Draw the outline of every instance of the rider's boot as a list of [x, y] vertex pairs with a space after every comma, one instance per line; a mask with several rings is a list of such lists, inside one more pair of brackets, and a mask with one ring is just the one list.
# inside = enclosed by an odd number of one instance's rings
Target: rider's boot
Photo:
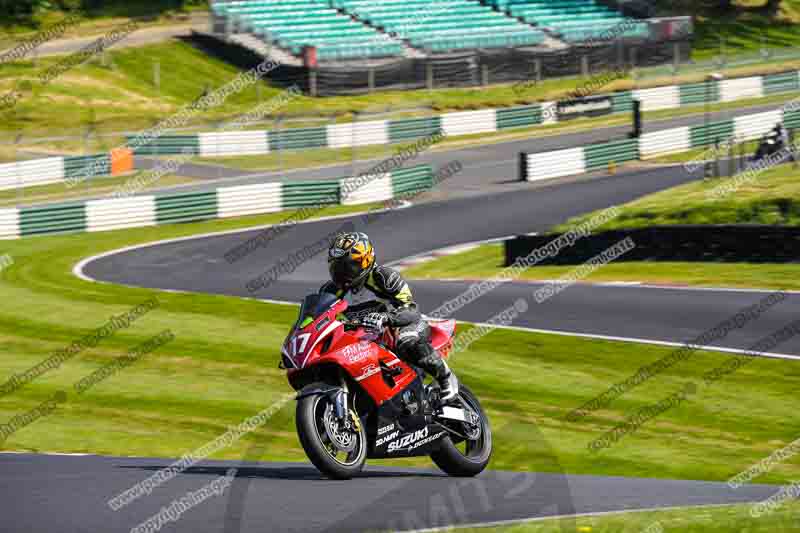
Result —
[[440, 360], [446, 371], [445, 375], [441, 378], [437, 377], [440, 387], [440, 396], [442, 402], [446, 403], [456, 398], [459, 391], [458, 381], [455, 375], [444, 360], [440, 359]]
[[420, 349], [426, 353], [419, 361], [421, 367], [435, 378], [440, 387], [440, 399], [444, 403], [454, 399], [458, 394], [458, 381], [455, 375], [446, 363], [432, 347], [429, 343], [420, 343]]

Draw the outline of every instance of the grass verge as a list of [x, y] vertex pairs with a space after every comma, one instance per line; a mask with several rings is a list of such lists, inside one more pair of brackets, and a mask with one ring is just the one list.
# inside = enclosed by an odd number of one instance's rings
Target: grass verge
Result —
[[[787, 164], [759, 174], [732, 193], [721, 197], [710, 197], [709, 193], [732, 178], [718, 178], [694, 182], [648, 195], [619, 207], [620, 215], [594, 231], [648, 227], [659, 225], [704, 224], [770, 224], [800, 226], [800, 171]], [[586, 281], [634, 281], [665, 284], [674, 283], [695, 286], [703, 286], [800, 290], [800, 264], [647, 262], [619, 262], [605, 265], [588, 276]], [[502, 271], [504, 259], [502, 245], [490, 244], [457, 254], [443, 257], [414, 266], [404, 271], [405, 276], [416, 278], [458, 278], [467, 279], [490, 278]], [[522, 280], [554, 280], [574, 270], [575, 266], [536, 266], [523, 271]], [[590, 213], [572, 219], [554, 228], [553, 233], [564, 231], [597, 215]]]
[[[563, 533], [575, 527], [579, 533], [660, 533], [664, 532], [677, 533], [727, 533], [734, 531], [753, 533], [783, 533], [800, 531], [800, 526], [797, 522], [800, 506], [800, 502], [787, 502], [783, 507], [766, 516], [755, 518], [749, 514], [751, 505], [714, 506], [673, 509], [660, 511], [632, 512], [580, 517], [566, 520], [546, 520], [502, 527], [493, 527], [492, 530], [501, 533]], [[489, 530], [485, 528], [466, 528], [458, 531], [465, 533], [482, 533]]]
[[[645, 227], [661, 225], [716, 224], [760, 224], [794, 226], [800, 225], [800, 170], [791, 164], [783, 164], [752, 175], [739, 174], [742, 179], [723, 177], [697, 181], [648, 195], [620, 206], [620, 214], [594, 231]], [[553, 232], [562, 231], [592, 217], [596, 213], [589, 213], [572, 219], [554, 228]], [[732, 193], [717, 195], [718, 188], [727, 184], [738, 184]]]
[[[137, 174], [111, 177], [99, 177], [85, 181], [74, 187], [69, 187], [64, 183], [59, 183], [29, 187], [22, 189], [9, 189], [0, 191], [0, 206], [9, 207], [22, 205], [27, 206], [42, 203], [56, 202], [83, 199], [89, 197], [110, 194], [130, 180], [136, 179]], [[194, 183], [198, 183], [198, 180], [187, 177], [172, 175], [167, 175], [160, 178], [149, 187], [141, 191], [143, 192], [152, 188], [159, 188]]]
[[[2, 251], [11, 255], [15, 262], [1, 272], [0, 297], [10, 305], [0, 309], [0, 376], [5, 379], [38, 363], [55, 351], [154, 295], [161, 305], [126, 328], [11, 394], [0, 397], [0, 421], [32, 410], [61, 389], [68, 397], [54, 412], [16, 431], [2, 445], [2, 449], [174, 457], [202, 445], [272, 403], [289, 389], [277, 365], [278, 347], [296, 311], [295, 307], [225, 296], [173, 293], [87, 282], [71, 275], [72, 266], [81, 258], [127, 245], [281, 220], [286, 213], [265, 216], [89, 234], [33, 238], [4, 242]], [[800, 423], [794, 409], [799, 366], [782, 361], [759, 359], [644, 426], [611, 448], [595, 454], [587, 449], [588, 443], [636, 409], [664, 397], [726, 361], [730, 356], [708, 351], [670, 369], [578, 423], [565, 422], [564, 414], [646, 364], [666, 355], [668, 348], [501, 330], [496, 330], [452, 358], [458, 375], [479, 394], [496, 428], [493, 468], [676, 478], [725, 480], [800, 436]], [[305, 460], [294, 433], [292, 402], [271, 418], [257, 437], [267, 442], [266, 460]], [[176, 339], [79, 395], [72, 389], [74, 383], [168, 327]], [[800, 474], [798, 461], [786, 461], [758, 482], [784, 482]], [[252, 435], [217, 453], [216, 458], [239, 458]], [[429, 465], [425, 458], [399, 463]], [[230, 266], [220, 262], [221, 273]]]
[[[639, 282], [659, 284], [677, 284], [706, 287], [767, 288], [771, 289], [800, 290], [800, 264], [710, 263], [668, 262], [620, 262], [604, 265], [584, 279], [593, 282]], [[487, 279], [498, 275], [503, 268], [504, 254], [501, 244], [487, 244], [463, 253], [439, 258], [410, 267], [403, 272], [406, 277], [418, 279]], [[524, 271], [521, 280], [555, 280], [573, 271], [576, 266], [535, 266]]]
[[[207, 88], [219, 88], [234, 79], [240, 72], [231, 65], [213, 58], [183, 42], [169, 41], [164, 43], [109, 51], [107, 64], [93, 60], [69, 70], [45, 86], [37, 81], [40, 73], [64, 60], [52, 57], [8, 63], [0, 74], [0, 95], [12, 91], [23, 95], [16, 105], [0, 112], [0, 132], [27, 137], [45, 137], [62, 134], [110, 134], [121, 130], [134, 131], [149, 128], [199, 98]], [[512, 106], [556, 100], [586, 83], [586, 78], [550, 79], [523, 91], [515, 90], [512, 84], [494, 85], [486, 87], [408, 91], [386, 91], [365, 95], [322, 98], [296, 97], [274, 113], [298, 117], [329, 117], [333, 120], [351, 121], [353, 112], [365, 113], [395, 109], [427, 107], [437, 112]], [[193, 118], [186, 126], [210, 132], [221, 121], [248, 111], [282, 92], [279, 88], [263, 84], [248, 87], [230, 97], [221, 105]], [[651, 85], [650, 81], [636, 83], [629, 78], [618, 80], [595, 91], [601, 93]], [[653, 81], [652, 85], [694, 81], [693, 75], [685, 79], [680, 77]], [[69, 144], [85, 149], [85, 140], [72, 140]], [[154, 76], [155, 64], [161, 73], [156, 84]], [[793, 66], [782, 62], [778, 67], [785, 70]], [[258, 129], [269, 129], [268, 124]]]

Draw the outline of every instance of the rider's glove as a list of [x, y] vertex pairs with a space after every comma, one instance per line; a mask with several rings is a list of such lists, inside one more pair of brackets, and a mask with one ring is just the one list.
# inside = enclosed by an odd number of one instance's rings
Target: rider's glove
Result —
[[362, 325], [371, 328], [382, 330], [385, 325], [387, 325], [389, 317], [386, 313], [381, 313], [373, 312], [375, 313], [370, 313], [363, 317], [360, 321]]

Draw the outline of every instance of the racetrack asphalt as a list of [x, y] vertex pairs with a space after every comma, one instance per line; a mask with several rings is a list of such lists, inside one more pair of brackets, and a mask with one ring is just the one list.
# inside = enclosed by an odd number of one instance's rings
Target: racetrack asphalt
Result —
[[[542, 231], [575, 215], [629, 201], [639, 196], [693, 180], [679, 167], [642, 170], [575, 182], [553, 184], [535, 189], [425, 203], [391, 211], [369, 222], [358, 216], [295, 225], [237, 262], [229, 265], [224, 254], [263, 230], [254, 230], [169, 242], [108, 255], [89, 262], [83, 268], [84, 274], [93, 279], [135, 286], [245, 296], [284, 301], [299, 301], [304, 295], [317, 290], [327, 276], [324, 253], [320, 253], [265, 288], [251, 293], [246, 283], [302, 249], [316, 243], [351, 220], [355, 229], [367, 232], [375, 243], [379, 261], [387, 263], [429, 251], [462, 243]], [[760, 292], [577, 284], [538, 305], [531, 296], [543, 283], [507, 282], [455, 312], [453, 318], [483, 323], [522, 297], [530, 303], [528, 310], [515, 319], [514, 326], [574, 333], [676, 343], [689, 341], [767, 296]], [[744, 350], [795, 320], [800, 312], [800, 294], [791, 294], [767, 312], [714, 342], [714, 346]], [[470, 282], [416, 280], [410, 285], [424, 313], [469, 290]], [[800, 339], [796, 335], [775, 348], [778, 353], [800, 355]]]
[[[0, 453], [0, 496], [5, 506], [0, 518], [2, 532], [103, 533], [128, 532], [184, 496], [231, 472], [232, 484], [221, 494], [214, 495], [178, 515], [175, 523], [166, 523], [161, 530], [199, 533], [327, 532], [405, 531], [433, 527], [626, 510], [751, 502], [763, 500], [777, 492], [779, 486], [745, 485], [733, 491], [725, 483], [562, 474], [557, 471], [547, 474], [488, 471], [475, 478], [449, 478], [437, 470], [368, 466], [362, 474], [349, 481], [324, 480], [312, 465], [296, 463], [246, 463], [230, 461], [202, 461], [114, 512], [106, 502], [173, 462], [168, 459], [70, 456]], [[561, 526], [564, 533], [577, 530], [568, 520]]]
[[[549, 135], [521, 140], [475, 144], [461, 148], [451, 147], [424, 152], [404, 165], [427, 164], [439, 168], [454, 160], [460, 161], [465, 169], [457, 176], [441, 186], [437, 198], [452, 198], [530, 188], [535, 184], [518, 182], [519, 152], [543, 152], [587, 145], [593, 143], [625, 138], [632, 129], [630, 125], [605, 128], [595, 128], [575, 133]], [[206, 161], [199, 163], [186, 163], [177, 174], [198, 179], [198, 183], [158, 189], [158, 191], [197, 192], [224, 186], [242, 185], [275, 181], [301, 181], [339, 178], [365, 172], [379, 163], [381, 159], [356, 161], [355, 169], [352, 164], [340, 164], [318, 168], [263, 172], [239, 170], [222, 166], [225, 158], [221, 158], [218, 165]], [[671, 128], [703, 124], [704, 115], [693, 115], [676, 118], [644, 121], [644, 132], [658, 131]], [[709, 113], [709, 119], [715, 121], [779, 109], [781, 105], [771, 104]], [[136, 168], [150, 169], [159, 165], [159, 160], [137, 155]], [[414, 143], [410, 142], [392, 147], [397, 149]], [[152, 194], [155, 190], [151, 189], [141, 194]], [[394, 150], [387, 150], [388, 157], [394, 154]]]
[[[370, 466], [362, 476], [347, 482], [323, 480], [313, 467], [304, 464], [204, 462], [178, 475], [174, 480], [114, 513], [104, 502], [170, 462], [158, 459], [3, 454], [0, 460], [5, 475], [0, 489], [12, 512], [0, 518], [16, 531], [128, 531], [180, 497], [225, 474], [229, 466], [241, 466], [227, 495], [214, 497], [183, 514], [170, 530], [195, 532], [415, 530], [430, 527], [586, 513], [678, 506], [745, 502], [765, 499], [779, 489], [771, 486], [749, 486], [734, 490], [721, 483], [594, 476], [564, 475], [553, 453], [547, 474], [487, 472], [474, 479], [444, 478], [438, 471]], [[649, 193], [696, 179], [677, 166], [645, 169], [577, 181], [540, 184], [534, 188], [505, 188], [500, 193], [464, 196], [392, 210], [368, 220], [358, 215], [295, 225], [232, 265], [223, 258], [226, 252], [263, 230], [252, 230], [167, 242], [105, 255], [83, 264], [82, 275], [102, 281], [147, 287], [295, 301], [319, 287], [327, 275], [322, 252], [265, 288], [251, 295], [245, 283], [350, 221], [373, 238], [382, 263], [457, 244], [543, 230], [576, 215], [622, 203]], [[482, 322], [522, 297], [532, 304], [513, 324], [523, 327], [681, 343], [691, 339], [766, 296], [758, 292], [575, 285], [541, 304], [533, 304], [532, 293], [539, 284], [506, 283], [454, 313], [457, 319]], [[718, 341], [718, 346], [743, 349], [794, 320], [800, 310], [800, 296], [790, 294], [782, 303]], [[468, 282], [412, 281], [412, 287], [424, 313], [468, 289]], [[779, 347], [782, 353], [800, 354], [800, 341], [793, 338]], [[511, 177], [498, 172], [493, 179], [508, 181]], [[568, 523], [562, 531], [576, 531]]]

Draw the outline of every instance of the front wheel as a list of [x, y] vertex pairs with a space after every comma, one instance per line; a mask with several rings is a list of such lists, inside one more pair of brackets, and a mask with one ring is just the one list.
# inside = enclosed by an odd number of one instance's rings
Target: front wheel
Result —
[[[348, 479], [362, 470], [367, 454], [366, 432], [356, 414], [350, 411], [346, 425], [336, 418], [332, 397], [326, 394], [316, 394], [302, 398], [297, 402], [296, 415], [296, 428], [300, 442], [308, 457], [320, 472], [333, 479]], [[313, 383], [302, 389], [320, 388], [323, 384]]]
[[[492, 450], [492, 436], [489, 421], [476, 396], [464, 384], [459, 384], [459, 399], [463, 407], [470, 409], [480, 417], [480, 426], [479, 431], [473, 432], [474, 438], [458, 439], [455, 444], [452, 436], [444, 437], [440, 442], [440, 448], [430, 455], [435, 464], [448, 475], [462, 477], [472, 477], [483, 471], [490, 461]], [[460, 433], [464, 430], [463, 426], [457, 429]]]

